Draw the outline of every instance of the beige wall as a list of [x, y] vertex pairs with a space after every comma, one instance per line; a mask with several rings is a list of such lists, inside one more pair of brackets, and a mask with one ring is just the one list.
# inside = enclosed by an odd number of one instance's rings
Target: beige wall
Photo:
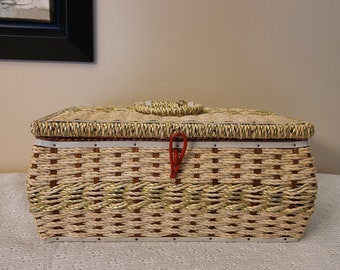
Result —
[[0, 121], [1, 125], [0, 140], [0, 172], [25, 172], [28, 165], [33, 137], [30, 133], [29, 126], [32, 120], [68, 106], [79, 105], [112, 105], [131, 104], [136, 101], [149, 99], [160, 100], [193, 100], [207, 106], [222, 107], [248, 107], [269, 110], [310, 121], [316, 125], [316, 134], [312, 141], [317, 167], [320, 172], [340, 173], [340, 106], [340, 1], [323, 0], [259, 0], [255, 1], [199, 0], [102, 0], [96, 1], [97, 25], [97, 64], [91, 64], [0, 61]]

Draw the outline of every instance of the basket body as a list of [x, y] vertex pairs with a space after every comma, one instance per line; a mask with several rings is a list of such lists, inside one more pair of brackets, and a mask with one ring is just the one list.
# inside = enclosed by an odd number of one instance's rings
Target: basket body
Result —
[[[129, 139], [72, 137], [62, 138], [37, 136], [33, 149], [32, 162], [27, 183], [27, 190], [31, 207], [40, 236], [45, 239], [73, 238], [78, 239], [113, 239], [122, 240], [146, 238], [151, 239], [179, 238], [202, 239], [300, 239], [303, 235], [309, 218], [313, 211], [317, 187], [311, 149], [307, 140], [230, 140], [226, 139], [212, 140], [190, 140], [180, 168], [175, 177], [170, 178], [169, 144], [168, 140], [133, 140]], [[174, 148], [182, 149], [184, 142], [174, 142]]]

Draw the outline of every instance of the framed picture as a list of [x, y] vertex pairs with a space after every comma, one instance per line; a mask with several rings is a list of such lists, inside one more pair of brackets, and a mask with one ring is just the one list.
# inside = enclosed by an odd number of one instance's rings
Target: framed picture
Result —
[[93, 19], [93, 0], [0, 0], [0, 59], [38, 60], [59, 61], [94, 62]]

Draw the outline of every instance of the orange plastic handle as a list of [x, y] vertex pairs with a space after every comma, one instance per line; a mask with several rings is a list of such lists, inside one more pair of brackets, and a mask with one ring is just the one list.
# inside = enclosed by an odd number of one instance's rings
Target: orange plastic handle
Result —
[[[177, 173], [179, 172], [180, 166], [184, 157], [187, 147], [187, 139], [186, 135], [182, 132], [174, 132], [170, 137], [169, 145], [169, 149], [170, 163], [171, 169], [170, 178], [176, 178]], [[183, 146], [180, 152], [178, 148], [173, 149], [173, 143], [177, 137], [181, 137], [183, 140]]]

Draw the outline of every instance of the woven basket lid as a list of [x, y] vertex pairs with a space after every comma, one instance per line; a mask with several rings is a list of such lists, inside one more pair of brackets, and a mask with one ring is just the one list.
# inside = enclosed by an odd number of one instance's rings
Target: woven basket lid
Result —
[[314, 128], [312, 124], [299, 120], [282, 116], [271, 112], [247, 109], [227, 108], [204, 108], [199, 104], [180, 102], [139, 102], [131, 107], [72, 107], [34, 121], [31, 126], [32, 133], [37, 137], [72, 138], [93, 138], [102, 139], [106, 138], [117, 139], [168, 139], [174, 131], [183, 131], [189, 139], [208, 140], [245, 139], [269, 140], [273, 139], [292, 140], [304, 140], [310, 138], [314, 133]]

